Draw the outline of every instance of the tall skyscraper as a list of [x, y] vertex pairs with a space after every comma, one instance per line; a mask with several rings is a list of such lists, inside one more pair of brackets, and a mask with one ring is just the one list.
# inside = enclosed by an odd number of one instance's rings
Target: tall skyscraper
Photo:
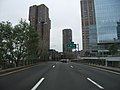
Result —
[[117, 22], [117, 35], [119, 41], [120, 39], [120, 22]]
[[94, 0], [95, 4], [93, 5], [95, 5], [95, 9], [96, 21], [97, 31], [98, 43], [100, 43], [110, 41], [115, 41], [113, 40], [117, 39], [117, 31], [116, 26], [117, 28], [117, 23], [120, 19], [120, 0]]
[[29, 10], [29, 19], [30, 23], [38, 32], [39, 38], [40, 40], [39, 39], [40, 52], [42, 52], [42, 54], [47, 55], [48, 51], [50, 47], [50, 34], [51, 22], [49, 18], [49, 9], [43, 4], [42, 4], [38, 6], [35, 5], [30, 7]]
[[67, 44], [71, 42], [72, 42], [72, 30], [70, 29], [64, 29], [63, 32], [63, 53], [67, 53], [72, 52], [72, 49], [71, 48], [67, 48]]
[[120, 19], [120, 0], [81, 0], [81, 11], [82, 23], [82, 27], [83, 43], [83, 50], [85, 51], [94, 52], [92, 51], [97, 51], [98, 53], [101, 52], [106, 52], [110, 51], [108, 49], [108, 47], [109, 49], [108, 44], [119, 43], [120, 43], [118, 39], [118, 38], [117, 34], [118, 36], [117, 27], [118, 27], [117, 23]]
[[[94, 4], [94, 0], [81, 0], [81, 13], [82, 27], [82, 33], [83, 47], [83, 51], [85, 52], [90, 50], [89, 41], [90, 43], [89, 36], [89, 30], [92, 30], [96, 33], [95, 31], [97, 30], [94, 30], [96, 27], [95, 12]], [[94, 41], [96, 44], [95, 40]], [[92, 35], [94, 35], [93, 33]]]

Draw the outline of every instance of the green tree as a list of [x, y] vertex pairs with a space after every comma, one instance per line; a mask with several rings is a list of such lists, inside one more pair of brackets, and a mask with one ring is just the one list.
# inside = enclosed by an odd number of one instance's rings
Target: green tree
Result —
[[113, 44], [111, 45], [110, 45], [109, 49], [109, 53], [110, 55], [114, 55], [118, 53], [118, 48], [117, 44]]
[[86, 51], [84, 55], [86, 56], [90, 56], [90, 52], [88, 51]]
[[21, 20], [19, 24], [14, 27], [15, 34], [14, 37], [15, 35], [14, 40], [14, 54], [16, 65], [20, 64], [19, 63], [19, 62], [23, 61], [27, 62], [26, 61], [29, 63], [33, 63], [36, 62], [36, 61], [38, 58], [39, 57], [38, 52], [39, 48], [38, 50], [38, 41], [39, 37], [38, 39], [38, 34], [36, 30], [29, 24], [25, 21]]
[[9, 22], [1, 22], [0, 25], [0, 37], [1, 35], [0, 40], [0, 61], [2, 65], [3, 63], [5, 69], [6, 67], [6, 63], [8, 62], [9, 63], [11, 59], [11, 57], [10, 52], [12, 48], [13, 50], [12, 45], [12, 38], [11, 40], [12, 36], [13, 30], [12, 32], [13, 29], [12, 24]]
[[38, 38], [39, 40], [38, 36], [37, 31], [32, 27], [25, 21], [21, 20], [18, 24], [13, 27], [11, 23], [9, 22], [1, 22], [0, 25], [0, 37], [1, 35], [0, 40], [0, 64], [4, 65], [5, 68], [5, 65], [4, 64], [8, 63], [8, 64], [12, 63], [10, 64], [15, 64], [16, 66], [20, 66], [18, 65], [23, 64], [23, 62], [27, 60], [32, 59], [32, 60], [35, 59], [35, 60], [38, 59], [39, 55], [38, 54]]
[[11, 52], [12, 55], [14, 60], [13, 61], [15, 62], [16, 66], [19, 66], [20, 62], [21, 64], [23, 60], [24, 61], [25, 58], [27, 53], [26, 50], [26, 42], [28, 38], [27, 33], [28, 31], [29, 33], [29, 27], [28, 23], [25, 23], [27, 22], [22, 20], [19, 22], [20, 23], [14, 26], [13, 41], [13, 45], [14, 49], [13, 52]]
[[40, 55], [39, 52], [39, 37], [37, 31], [33, 28], [35, 27], [29, 26], [29, 32], [27, 32], [27, 36], [28, 36], [26, 44], [27, 50], [27, 59], [34, 63], [34, 62], [38, 62], [36, 61], [38, 60]]

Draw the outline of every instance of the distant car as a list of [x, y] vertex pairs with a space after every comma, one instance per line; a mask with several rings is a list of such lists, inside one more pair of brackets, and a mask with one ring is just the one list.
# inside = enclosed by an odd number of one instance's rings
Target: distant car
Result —
[[64, 63], [68, 63], [69, 61], [69, 59], [61, 59], [60, 61]]

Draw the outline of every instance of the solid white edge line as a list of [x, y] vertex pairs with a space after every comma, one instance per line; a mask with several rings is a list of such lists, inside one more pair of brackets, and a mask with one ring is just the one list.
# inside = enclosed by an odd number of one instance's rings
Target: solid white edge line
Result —
[[91, 79], [89, 78], [86, 79], [88, 80], [101, 89], [105, 89], [104, 88], [95, 82]]
[[97, 69], [108, 72], [113, 73], [119, 75], [120, 75], [120, 73], [118, 72], [113, 71], [105, 69], [104, 69], [97, 67], [91, 67]]
[[45, 78], [41, 78], [39, 81], [31, 90], [36, 90], [37, 88], [42, 82]]

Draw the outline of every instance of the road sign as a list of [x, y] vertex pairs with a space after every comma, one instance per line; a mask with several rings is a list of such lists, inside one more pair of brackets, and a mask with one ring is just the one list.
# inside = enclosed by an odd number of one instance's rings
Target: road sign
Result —
[[67, 44], [67, 48], [73, 49], [76, 48], [76, 44], [73, 43], [75, 42], [70, 42]]

